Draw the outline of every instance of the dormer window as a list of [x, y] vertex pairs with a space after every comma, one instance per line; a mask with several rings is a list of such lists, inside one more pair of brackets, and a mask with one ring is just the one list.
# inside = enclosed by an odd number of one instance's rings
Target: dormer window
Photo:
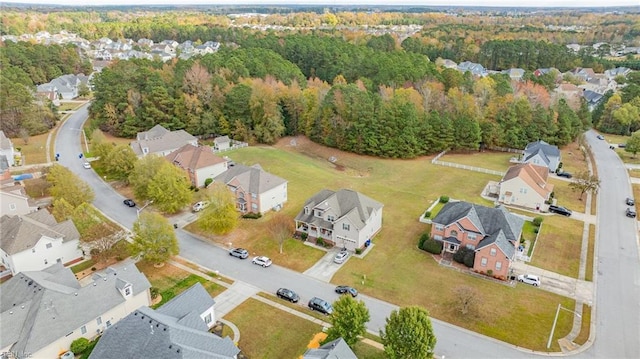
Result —
[[307, 216], [309, 213], [310, 212], [308, 207], [304, 207], [304, 212]]
[[329, 222], [333, 222], [335, 221], [335, 217], [333, 215], [329, 215], [328, 214], [327, 219]]

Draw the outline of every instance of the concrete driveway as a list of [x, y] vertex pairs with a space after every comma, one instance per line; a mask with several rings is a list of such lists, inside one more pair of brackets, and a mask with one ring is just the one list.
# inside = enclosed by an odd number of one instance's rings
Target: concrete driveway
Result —
[[[312, 277], [321, 281], [329, 283], [336, 272], [341, 268], [342, 264], [337, 264], [333, 262], [334, 256], [341, 250], [338, 248], [333, 248], [326, 253], [318, 262], [304, 272], [305, 275]], [[351, 254], [345, 261], [345, 263], [351, 258]]]
[[[564, 296], [592, 305], [594, 298], [594, 283], [573, 278], [526, 264], [525, 262], [515, 261], [512, 265], [516, 275], [523, 274], [531, 274], [539, 276], [541, 281], [540, 289], [552, 292]], [[517, 285], [529, 285], [520, 283]]]

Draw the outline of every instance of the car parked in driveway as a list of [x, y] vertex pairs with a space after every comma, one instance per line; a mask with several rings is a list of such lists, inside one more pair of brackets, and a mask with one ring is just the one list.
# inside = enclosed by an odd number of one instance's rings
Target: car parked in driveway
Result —
[[324, 314], [329, 315], [333, 313], [333, 309], [331, 304], [328, 302], [324, 300], [317, 297], [313, 297], [308, 303], [308, 307], [312, 310], [318, 311]]
[[636, 217], [636, 213], [635, 210], [630, 207], [627, 207], [625, 214], [627, 217], [634, 218]]
[[562, 171], [563, 172], [559, 172], [558, 171], [557, 176], [567, 178], [572, 178], [572, 174], [571, 173]]
[[265, 256], [259, 256], [252, 259], [252, 263], [257, 265], [261, 265], [263, 267], [267, 267], [271, 265], [272, 263], [271, 259]]
[[630, 206], [634, 206], [635, 204], [635, 202], [633, 198], [628, 197], [625, 201], [626, 205]]
[[550, 205], [549, 208], [549, 212], [554, 213], [555, 213], [566, 216], [571, 216], [572, 212], [572, 211], [562, 206]]
[[84, 162], [83, 165], [84, 168], [87, 169], [91, 169], [91, 164], [88, 162]]
[[200, 201], [196, 203], [192, 206], [194, 212], [198, 212], [204, 209], [209, 206], [210, 202], [208, 201]]
[[599, 134], [598, 136], [597, 134], [597, 139], [602, 140], [606, 139], [604, 137], [604, 136]]
[[276, 295], [280, 298], [287, 300], [293, 303], [297, 303], [299, 301], [299, 297], [297, 293], [292, 290], [285, 288], [279, 288], [276, 293]]
[[354, 288], [349, 286], [341, 285], [340, 285], [335, 288], [335, 292], [339, 294], [349, 294], [353, 297], [355, 297], [358, 295], [358, 291]]
[[525, 274], [523, 275], [519, 275], [518, 277], [518, 281], [524, 283], [532, 285], [536, 287], [540, 285], [540, 279], [538, 276], [529, 274]]
[[136, 203], [131, 199], [126, 199], [122, 202], [129, 207], [135, 207], [136, 205]]
[[347, 251], [339, 251], [334, 258], [334, 263], [341, 264], [345, 262], [349, 254]]
[[249, 253], [248, 252], [246, 249], [240, 248], [234, 248], [229, 252], [230, 256], [233, 256], [241, 259], [245, 259], [248, 258]]

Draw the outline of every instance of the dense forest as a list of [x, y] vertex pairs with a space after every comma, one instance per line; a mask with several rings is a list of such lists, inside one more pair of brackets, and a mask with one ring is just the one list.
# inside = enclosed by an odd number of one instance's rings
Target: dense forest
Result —
[[57, 120], [50, 103], [43, 101], [34, 101], [35, 86], [49, 81], [64, 74], [92, 73], [91, 63], [86, 59], [81, 59], [76, 47], [72, 45], [60, 46], [56, 45], [48, 46], [23, 42], [18, 43], [8, 42], [0, 46], [0, 129], [4, 131], [7, 136], [13, 137], [43, 133], [52, 128]]

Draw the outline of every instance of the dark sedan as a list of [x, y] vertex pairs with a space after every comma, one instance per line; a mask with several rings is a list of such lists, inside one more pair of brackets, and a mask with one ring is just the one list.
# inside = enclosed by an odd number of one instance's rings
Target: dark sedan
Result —
[[349, 286], [340, 285], [335, 288], [335, 292], [339, 294], [349, 294], [353, 297], [355, 297], [358, 295], [358, 291], [354, 288]]
[[293, 303], [297, 303], [299, 301], [299, 297], [298, 294], [291, 290], [286, 288], [279, 288], [276, 293], [276, 294], [279, 298], [287, 300]]
[[136, 205], [136, 203], [131, 199], [126, 199], [122, 202], [129, 207], [135, 207]]

